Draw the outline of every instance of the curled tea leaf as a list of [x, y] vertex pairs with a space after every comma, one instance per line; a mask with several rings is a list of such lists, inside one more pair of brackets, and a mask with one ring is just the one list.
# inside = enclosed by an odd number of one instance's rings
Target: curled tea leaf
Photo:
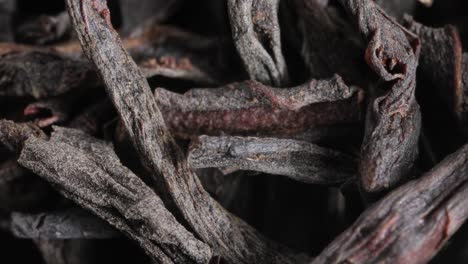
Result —
[[391, 192], [384, 198], [365, 211], [356, 222], [339, 236], [315, 259], [312, 263], [377, 263], [383, 261], [389, 261], [393, 263], [426, 263], [442, 248], [445, 243], [468, 218], [468, 211], [466, 207], [468, 192], [467, 178], [468, 174], [468, 145], [465, 145], [455, 153], [447, 157], [433, 169], [417, 180], [412, 181]]
[[188, 157], [189, 164], [194, 168], [208, 168], [206, 167], [219, 168], [227, 173], [239, 170], [249, 170], [262, 172], [266, 173], [286, 176], [298, 181], [315, 184], [333, 184], [351, 178], [355, 175], [355, 168], [352, 158], [348, 155], [312, 144], [295, 140], [287, 139], [240, 137], [215, 137], [201, 136], [198, 140], [191, 145]]
[[217, 135], [224, 133], [232, 135], [291, 135], [315, 129], [322, 126], [357, 123], [360, 119], [360, 106], [363, 99], [363, 92], [359, 88], [346, 86], [340, 77], [336, 76], [327, 80], [312, 80], [302, 85], [285, 89], [270, 87], [254, 81], [248, 81], [240, 83], [234, 83], [215, 89], [193, 89], [182, 95], [162, 89], [155, 89], [155, 97], [170, 130], [175, 134], [188, 136], [196, 134]]
[[289, 80], [287, 69], [281, 48], [280, 28], [279, 27], [278, 16], [279, 0], [228, 0], [228, 10], [233, 38], [238, 52], [242, 60], [250, 79], [259, 81], [268, 85], [279, 86], [287, 84]]
[[393, 20], [372, 1], [368, 0], [341, 0], [340, 2], [353, 18], [363, 36], [368, 42], [365, 58], [368, 64], [377, 74], [381, 79], [385, 81], [380, 90], [373, 91], [366, 118], [366, 128], [361, 153], [360, 173], [361, 177], [361, 185], [366, 192], [380, 192], [391, 188], [408, 179], [418, 154], [418, 141], [421, 124], [421, 116], [418, 104], [415, 97], [416, 75], [420, 47], [418, 38]]
[[20, 156], [19, 163], [53, 184], [66, 197], [73, 200], [85, 208], [91, 211], [139, 243], [140, 245], [153, 260], [165, 263], [206, 263], [211, 257], [211, 251], [209, 247], [197, 239], [181, 225], [177, 221], [173, 215], [165, 208], [163, 203], [158, 196], [135, 175], [120, 163], [111, 146], [104, 142], [89, 136], [78, 130], [57, 128], [49, 141], [33, 138], [27, 140]]

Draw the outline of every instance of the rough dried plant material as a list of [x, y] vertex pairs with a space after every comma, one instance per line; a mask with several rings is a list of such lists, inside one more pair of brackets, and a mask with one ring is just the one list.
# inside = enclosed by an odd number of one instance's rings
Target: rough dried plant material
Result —
[[270, 241], [244, 222], [228, 212], [217, 203], [204, 189], [193, 171], [189, 168], [185, 158], [178, 146], [167, 130], [163, 117], [155, 101], [148, 84], [133, 61], [123, 47], [121, 41], [109, 22], [109, 11], [105, 5], [105, 1], [67, 0], [68, 8], [75, 28], [86, 55], [93, 61], [106, 85], [106, 89], [117, 110], [134, 146], [138, 153], [142, 163], [151, 169], [158, 186], [167, 199], [167, 203], [173, 205], [181, 217], [200, 238], [211, 246], [215, 255], [219, 255], [228, 262], [237, 263], [295, 263], [306, 258], [302, 255], [297, 255], [288, 249]]
[[462, 45], [458, 31], [454, 26], [448, 25], [442, 28], [434, 28], [428, 27], [416, 22], [410, 17], [405, 17], [405, 26], [410, 30], [416, 33], [421, 39], [422, 44], [421, 53], [421, 61], [418, 70], [420, 77], [427, 83], [432, 85], [427, 87], [428, 91], [439, 97], [447, 107], [459, 120], [463, 131], [466, 133], [468, 127], [467, 123], [468, 103], [468, 55], [462, 52]]
[[[402, 19], [405, 14], [413, 14], [416, 8], [417, 4], [417, 0], [375, 0], [376, 3], [388, 14], [394, 17], [394, 18], [398, 20]], [[426, 2], [429, 0], [419, 0], [419, 2]]]
[[[160, 98], [169, 98], [182, 104], [173, 104], [164, 99], [160, 101], [156, 99], [162, 110], [162, 114], [171, 133], [176, 139], [194, 139], [202, 135], [219, 136], [223, 135], [238, 136], [274, 137], [288, 139], [294, 139], [309, 142], [335, 142], [339, 140], [346, 140], [350, 142], [359, 142], [361, 135], [361, 102], [362, 98], [360, 94], [356, 94], [351, 98], [328, 105], [323, 103], [308, 106], [298, 112], [290, 111], [281, 111], [275, 108], [270, 111], [253, 108], [237, 109], [226, 110], [221, 107], [217, 111], [207, 100], [188, 97], [189, 92], [184, 95], [174, 93], [161, 89], [155, 89], [155, 95]], [[123, 126], [119, 125], [116, 129], [116, 137], [123, 141], [129, 138]], [[259, 119], [259, 123], [255, 124], [253, 119]], [[200, 106], [200, 102], [207, 103]], [[104, 105], [99, 108], [106, 108]]]
[[34, 136], [40, 138], [45, 138], [47, 137], [41, 129], [36, 125], [32, 123], [16, 123], [12, 121], [2, 119], [0, 122], [0, 141], [6, 148], [12, 152], [19, 153], [23, 146], [25, 140], [31, 136]]
[[172, 15], [177, 8], [180, 4], [181, 0], [145, 0], [141, 1], [127, 0], [120, 0], [119, 2], [122, 19], [122, 23], [121, 30], [124, 35], [128, 35], [135, 32], [135, 30], [146, 27], [146, 25], [157, 24], [163, 21]]
[[31, 96], [37, 99], [61, 94], [71, 90], [86, 86], [92, 86], [96, 85], [97, 77], [94, 70], [88, 62], [84, 60], [69, 58], [53, 52], [33, 51], [28, 51], [19, 53], [12, 52], [0, 56], [0, 96], [14, 96], [18, 97]]
[[95, 216], [81, 209], [74, 208], [56, 212], [47, 212], [35, 214], [23, 213], [13, 213], [11, 217], [11, 230], [13, 235], [22, 238], [47, 239], [100, 239], [116, 237], [120, 235], [118, 232], [103, 221]]
[[162, 263], [207, 263], [211, 257], [211, 250], [207, 245], [197, 239], [181, 225], [177, 221], [173, 215], [166, 209], [160, 198], [133, 173], [121, 164], [112, 147], [103, 141], [91, 137], [78, 130], [57, 128], [49, 141], [32, 137], [27, 140], [19, 158], [19, 163], [50, 182], [66, 197], [76, 202], [83, 207], [91, 211], [136, 241], [154, 261]]
[[32, 44], [41, 45], [47, 44], [59, 40], [71, 32], [71, 23], [67, 12], [62, 12], [55, 16], [42, 15], [36, 18], [30, 20], [22, 24], [18, 29], [16, 33], [16, 39], [23, 43], [28, 43]]
[[355, 36], [354, 28], [343, 20], [334, 9], [317, 0], [293, 0], [294, 9], [297, 14], [297, 22], [301, 37], [300, 46], [301, 54], [309, 71], [309, 76], [313, 78], [328, 78], [338, 73], [344, 79], [346, 83], [366, 85], [368, 81], [368, 73], [367, 67], [362, 59], [362, 53], [363, 45], [358, 37]]
[[235, 83], [214, 89], [193, 89], [182, 95], [162, 89], [155, 89], [155, 95], [156, 101], [162, 112], [168, 128], [175, 134], [189, 137], [195, 134], [217, 135], [224, 133], [231, 135], [283, 135], [300, 133], [321, 126], [356, 123], [360, 118], [360, 105], [363, 98], [362, 91], [355, 87], [346, 86], [340, 77], [336, 76], [327, 80], [312, 80], [302, 85], [286, 89], [270, 87], [254, 81]]
[[421, 179], [412, 181], [390, 193], [383, 199], [364, 212], [357, 221], [337, 238], [315, 259], [313, 263], [426, 263], [442, 248], [445, 243], [465, 221], [468, 216], [468, 209], [466, 205], [468, 196], [468, 145], [466, 145], [457, 152], [449, 156], [433, 169], [424, 175]]
[[279, 0], [228, 0], [228, 10], [232, 34], [237, 50], [250, 79], [258, 81], [268, 85], [278, 86], [285, 85], [289, 82], [286, 64], [282, 53], [280, 31], [278, 17]]
[[462, 126], [466, 135], [468, 135], [468, 54], [464, 53], [462, 60], [462, 81], [463, 91], [461, 108], [460, 117], [461, 122]]
[[340, 0], [341, 3], [357, 23], [360, 31], [369, 42], [365, 54], [365, 58], [368, 64], [384, 82], [382, 91], [375, 91], [376, 96], [372, 99], [368, 108], [365, 133], [361, 151], [360, 174], [362, 188], [368, 192], [376, 192], [388, 189], [407, 179], [412, 170], [418, 154], [418, 141], [421, 124], [421, 116], [418, 104], [415, 99], [416, 73], [420, 48], [418, 38], [390, 18], [371, 0]]
[[421, 53], [418, 71], [418, 75], [422, 78], [429, 84], [423, 91], [428, 90], [438, 96], [443, 100], [448, 109], [455, 113], [460, 112], [462, 101], [462, 74], [461, 70], [462, 58], [462, 46], [457, 29], [453, 25], [448, 25], [442, 28], [433, 28], [424, 26], [416, 22], [410, 17], [405, 17], [405, 26], [420, 37], [421, 41]]
[[331, 184], [344, 181], [356, 175], [355, 165], [351, 156], [332, 150], [320, 147], [316, 145], [300, 141], [287, 139], [243, 137], [215, 137], [201, 136], [197, 141], [193, 142], [190, 148], [188, 159], [189, 164], [194, 168], [218, 168], [227, 173], [233, 172], [237, 170], [248, 170], [287, 176], [295, 180], [307, 183], [318, 184]]

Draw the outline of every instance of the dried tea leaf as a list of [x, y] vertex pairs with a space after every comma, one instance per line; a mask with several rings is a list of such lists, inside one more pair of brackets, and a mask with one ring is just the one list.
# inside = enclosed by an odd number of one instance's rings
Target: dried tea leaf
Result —
[[94, 70], [88, 62], [84, 60], [70, 58], [53, 52], [37, 51], [26, 51], [20, 53], [12, 52], [0, 56], [0, 96], [14, 96], [18, 97], [23, 96], [31, 96], [37, 99], [58, 95], [74, 89], [79, 89], [85, 87], [95, 87], [98, 80]]
[[379, 77], [385, 81], [381, 90], [377, 90], [370, 103], [366, 118], [366, 129], [361, 152], [360, 172], [361, 176], [361, 185], [366, 192], [377, 192], [386, 190], [408, 179], [418, 154], [418, 141], [421, 124], [421, 116], [418, 104], [415, 97], [416, 77], [416, 69], [418, 64], [419, 50], [419, 41], [417, 37], [398, 24], [380, 9], [372, 0], [355, 0], [349, 1], [341, 0], [340, 2], [354, 19], [360, 31], [368, 42], [365, 58], [371, 69], [375, 71]]
[[363, 213], [356, 222], [338, 237], [315, 259], [313, 263], [377, 263], [381, 262], [396, 263], [426, 263], [442, 248], [445, 243], [467, 219], [468, 213], [466, 205], [468, 194], [467, 178], [468, 174], [468, 145], [464, 145], [460, 150], [446, 158], [433, 169], [417, 180], [412, 181], [395, 190]]
[[410, 17], [405, 17], [405, 27], [419, 36], [421, 40], [421, 53], [418, 71], [418, 75], [430, 85], [426, 89], [434, 93], [444, 101], [448, 109], [456, 113], [460, 112], [462, 97], [462, 74], [461, 70], [462, 56], [462, 46], [458, 32], [454, 26], [448, 25], [442, 28], [435, 28], [427, 27], [415, 21]]
[[127, 235], [138, 242], [148, 255], [155, 261], [165, 263], [207, 263], [211, 256], [211, 250], [207, 245], [198, 240], [182, 226], [178, 222], [170, 212], [166, 210], [163, 203], [158, 196], [135, 175], [120, 163], [111, 146], [105, 142], [91, 137], [78, 130], [57, 128], [49, 141], [32, 137], [27, 140], [20, 156], [19, 163], [52, 183], [63, 195], [96, 214]]
[[465, 134], [468, 138], [468, 55], [466, 52], [464, 55], [463, 53], [462, 64], [462, 81], [463, 91], [461, 109], [459, 116], [460, 115], [461, 124]]
[[93, 1], [67, 0], [68, 9], [84, 51], [97, 68], [106, 86], [106, 90], [114, 104], [134, 146], [138, 153], [142, 163], [150, 169], [160, 191], [181, 217], [200, 238], [211, 246], [215, 255], [219, 255], [228, 262], [241, 263], [267, 262], [272, 263], [296, 263], [307, 258], [303, 255], [298, 255], [290, 250], [267, 239], [243, 221], [228, 212], [209, 196], [194, 173], [188, 166], [186, 160], [178, 146], [166, 128], [163, 117], [155, 101], [147, 82], [138, 69], [136, 65], [124, 48], [121, 41], [109, 21], [109, 10], [101, 0], [98, 5], [93, 5]]
[[298, 181], [316, 184], [331, 184], [344, 181], [356, 175], [355, 165], [351, 156], [333, 150], [320, 147], [316, 145], [305, 142], [289, 139], [242, 137], [216, 137], [200, 136], [196, 142], [192, 142], [189, 152], [188, 159], [189, 164], [194, 168], [219, 168], [228, 173], [239, 170], [248, 170], [286, 176]]
[[116, 230], [100, 219], [93, 215], [81, 209], [74, 208], [61, 211], [40, 213], [35, 214], [27, 213], [20, 213], [16, 212], [11, 215], [11, 230], [13, 235], [20, 238], [47, 239], [61, 240], [64, 239], [100, 239], [117, 237], [121, 235]]
[[286, 85], [289, 81], [286, 64], [282, 53], [281, 44], [280, 31], [278, 19], [279, 0], [228, 0], [228, 10], [232, 33], [235, 45], [250, 79], [258, 81], [268, 85], [279, 86]]
[[40, 138], [45, 138], [47, 137], [41, 129], [32, 123], [17, 123], [8, 120], [2, 119], [0, 122], [0, 141], [6, 148], [12, 152], [19, 153], [23, 147], [24, 141], [30, 137], [33, 136]]
[[360, 120], [360, 105], [363, 98], [362, 91], [355, 87], [346, 86], [340, 77], [336, 76], [327, 80], [312, 80], [302, 85], [285, 89], [270, 87], [254, 81], [235, 83], [214, 89], [193, 89], [182, 95], [162, 89], [155, 89], [155, 95], [156, 101], [161, 110], [168, 127], [174, 134], [189, 137], [196, 134], [217, 135], [224, 133], [231, 135], [288, 135], [300, 133], [321, 126], [355, 123]]

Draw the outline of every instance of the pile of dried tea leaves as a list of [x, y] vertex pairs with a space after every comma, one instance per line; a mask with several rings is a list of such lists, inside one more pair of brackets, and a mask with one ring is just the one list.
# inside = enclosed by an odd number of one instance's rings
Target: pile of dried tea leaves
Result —
[[1, 263], [36, 263], [59, 264], [92, 263], [460, 263], [468, 263], [468, 225], [463, 225], [468, 215], [468, 53], [468, 2], [461, 0], [217, 0], [195, 1], [171, 0], [56, 0], [50, 1], [0, 0], [0, 240], [2, 247]]

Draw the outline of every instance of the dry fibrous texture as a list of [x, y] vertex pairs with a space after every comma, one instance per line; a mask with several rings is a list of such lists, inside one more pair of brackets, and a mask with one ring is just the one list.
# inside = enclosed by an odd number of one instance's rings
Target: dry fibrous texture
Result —
[[463, 128], [466, 135], [468, 135], [468, 54], [464, 53], [466, 54], [463, 54], [462, 63], [462, 83], [463, 89], [462, 100], [460, 116], [462, 127]]
[[466, 53], [463, 53], [461, 40], [456, 26], [448, 25], [442, 28], [431, 28], [414, 21], [411, 17], [405, 17], [405, 26], [421, 38], [421, 54], [420, 65], [418, 69], [420, 76], [428, 84], [428, 92], [431, 92], [440, 98], [448, 110], [452, 113], [459, 119], [462, 128], [466, 133], [466, 128], [468, 105], [468, 61]]
[[133, 173], [121, 164], [112, 147], [108, 143], [91, 137], [78, 130], [56, 128], [49, 141], [31, 136], [25, 143], [19, 159], [19, 163], [50, 182], [66, 197], [76, 202], [105, 220], [113, 226], [138, 242], [148, 255], [155, 261], [163, 263], [207, 263], [211, 256], [211, 250], [207, 245], [197, 239], [181, 225], [177, 221], [173, 215], [167, 210], [159, 197]]
[[465, 220], [468, 191], [468, 145], [442, 162], [465, 142], [468, 134], [468, 57], [462, 51], [468, 28], [462, 13], [468, 3], [462, 0], [433, 1], [411, 0], [227, 0], [188, 1], [174, 0], [82, 0], [52, 1], [0, 0], [0, 199], [0, 262], [61, 264], [80, 263], [416, 263], [466, 263], [466, 234], [468, 224], [456, 231]]
[[116, 237], [120, 235], [116, 230], [100, 219], [86, 211], [76, 208], [58, 211], [38, 213], [35, 214], [14, 212], [11, 216], [11, 230], [13, 235], [22, 238], [45, 239], [100, 239]]
[[67, 0], [68, 9], [85, 54], [93, 61], [106, 85], [106, 90], [114, 104], [134, 146], [138, 153], [142, 163], [151, 170], [161, 192], [165, 193], [167, 203], [173, 205], [179, 214], [195, 233], [199, 237], [211, 246], [215, 255], [219, 255], [228, 262], [241, 263], [267, 262], [272, 263], [297, 263], [299, 258], [303, 259], [304, 255], [296, 255], [288, 249], [277, 244], [265, 238], [254, 229], [238, 218], [229, 213], [209, 196], [194, 173], [189, 167], [184, 156], [167, 129], [162, 115], [147, 83], [134, 62], [124, 48], [121, 41], [109, 22], [109, 11], [103, 1], [89, 1]]
[[62, 12], [54, 16], [46, 15], [42, 15], [34, 18], [24, 23], [17, 29], [16, 36], [16, 40], [25, 43], [40, 45], [44, 45], [59, 40], [72, 32], [71, 23], [67, 12]]
[[427, 263], [443, 246], [464, 222], [468, 216], [468, 211], [466, 205], [468, 194], [468, 144], [455, 153], [450, 155], [434, 168], [419, 179], [410, 182], [392, 192], [364, 212], [357, 221], [337, 238], [315, 259], [313, 263], [377, 263], [381, 262], [396, 263]]
[[[262, 84], [250, 82], [248, 83], [236, 83], [232, 84], [238, 92], [246, 92], [247, 97], [238, 96], [239, 102], [235, 99], [238, 93], [225, 87], [214, 89], [193, 89], [182, 95], [159, 88], [155, 90], [156, 101], [160, 107], [167, 126], [173, 136], [179, 139], [194, 139], [201, 135], [220, 136], [220, 135], [269, 137], [273, 136], [278, 138], [293, 139], [310, 142], [331, 142], [352, 138], [359, 140], [361, 131], [362, 99], [362, 93], [358, 89], [350, 98], [327, 103], [317, 103], [305, 106], [296, 111], [279, 108], [275, 105], [268, 104], [255, 106], [257, 95], [249, 98], [251, 84], [258, 85]], [[129, 138], [122, 126], [118, 126], [116, 132], [117, 137], [122, 140]], [[226, 98], [221, 91], [226, 91], [225, 95], [233, 92], [234, 96]], [[240, 109], [232, 109], [228, 106], [238, 104]], [[110, 108], [101, 104], [100, 108]]]
[[148, 25], [159, 23], [171, 16], [180, 4], [181, 0], [145, 0], [141, 1], [125, 0], [121, 0], [119, 1], [122, 18], [122, 22], [121, 31], [124, 35], [128, 35], [135, 32], [135, 31]]
[[232, 34], [233, 39], [244, 66], [250, 79], [258, 81], [268, 85], [279, 86], [288, 84], [289, 79], [286, 64], [282, 52], [280, 31], [278, 17], [279, 0], [228, 0], [228, 10]]
[[307, 183], [320, 184], [330, 184], [342, 182], [356, 175], [356, 167], [352, 157], [334, 150], [328, 149], [309, 143], [296, 140], [271, 138], [237, 137], [217, 137], [201, 136], [191, 145], [187, 159], [190, 165], [194, 168], [218, 168], [222, 170], [226, 173], [230, 173], [239, 170], [248, 170], [287, 176], [295, 180]]
[[467, 112], [468, 110], [468, 53], [464, 53], [462, 59], [462, 76], [463, 96], [463, 100], [461, 109], [463, 112]]
[[458, 32], [454, 26], [448, 25], [442, 28], [435, 28], [427, 27], [415, 21], [410, 17], [405, 17], [405, 26], [411, 31], [418, 35], [421, 41], [421, 53], [418, 70], [418, 75], [426, 81], [428, 85], [427, 90], [431, 91], [441, 98], [449, 110], [456, 113], [460, 111], [462, 100], [462, 91], [463, 87], [461, 75], [462, 53], [462, 46]]
[[192, 89], [182, 95], [162, 89], [155, 89], [155, 95], [156, 101], [161, 110], [169, 130], [175, 134], [187, 137], [195, 134], [218, 135], [225, 133], [231, 135], [279, 135], [296, 134], [322, 126], [357, 123], [361, 116], [361, 103], [364, 96], [359, 88], [346, 86], [340, 77], [336, 76], [327, 80], [312, 80], [302, 85], [286, 89], [270, 87], [254, 81], [247, 81], [239, 83], [234, 83], [214, 89], [206, 88]]
[[313, 78], [328, 78], [338, 73], [347, 83], [363, 85], [366, 84], [368, 77], [367, 67], [362, 59], [363, 51], [363, 45], [358, 37], [354, 32], [354, 28], [348, 23], [332, 8], [317, 0], [294, 0], [294, 9], [297, 14], [297, 22], [301, 37], [300, 45], [301, 54], [309, 71], [309, 76]]
[[34, 136], [40, 138], [45, 138], [47, 137], [43, 131], [36, 125], [32, 123], [16, 123], [12, 121], [2, 119], [0, 122], [0, 143], [10, 151], [19, 154], [23, 146], [25, 140], [31, 136]]
[[416, 75], [420, 47], [418, 37], [406, 30], [385, 14], [372, 0], [341, 0], [340, 2], [354, 19], [361, 33], [369, 41], [365, 54], [365, 58], [369, 66], [384, 82], [379, 89], [374, 92], [367, 111], [365, 134], [361, 151], [360, 174], [362, 188], [368, 192], [374, 192], [383, 191], [396, 185], [407, 179], [413, 168], [418, 154], [418, 141], [421, 123], [421, 116], [418, 104], [415, 97]]
[[54, 52], [36, 51], [27, 51], [18, 53], [14, 52], [4, 54], [0, 56], [0, 96], [30, 96], [38, 99], [61, 94], [74, 89], [82, 88], [85, 86], [95, 86], [97, 81], [97, 77], [94, 70], [88, 62], [83, 60], [70, 58]]

